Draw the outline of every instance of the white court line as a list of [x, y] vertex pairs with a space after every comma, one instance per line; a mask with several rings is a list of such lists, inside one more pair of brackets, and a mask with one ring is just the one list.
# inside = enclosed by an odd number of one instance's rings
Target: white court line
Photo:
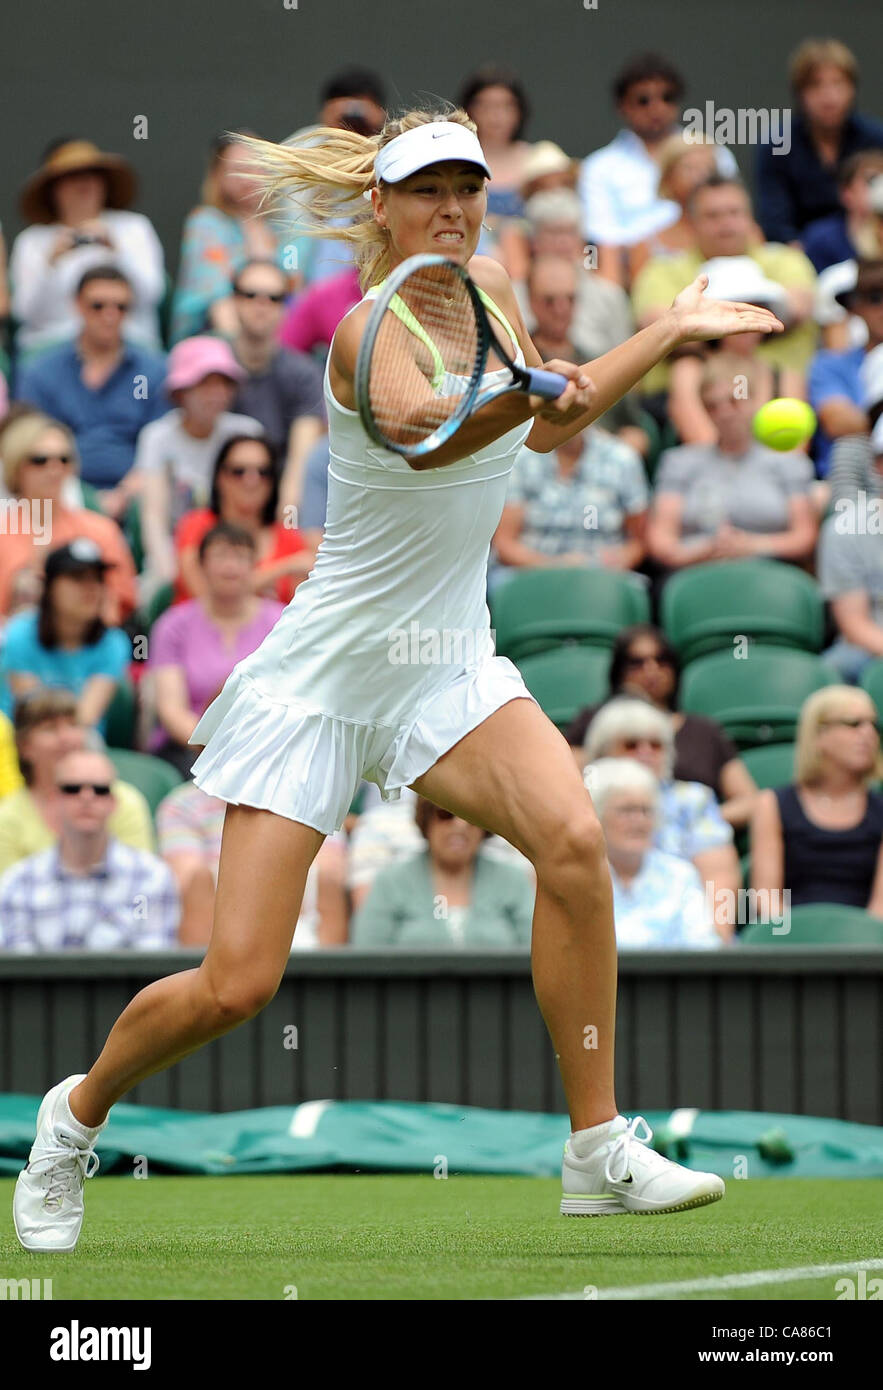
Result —
[[[869, 1271], [883, 1269], [883, 1258], [825, 1265], [811, 1265], [786, 1269], [761, 1270], [689, 1280], [598, 1289], [597, 1300], [633, 1300], [676, 1297], [680, 1294], [734, 1290], [773, 1284], [788, 1283], [854, 1273], [861, 1269]], [[586, 1301], [584, 1292], [522, 1296], [519, 1301], [542, 1301], [573, 1300]]]

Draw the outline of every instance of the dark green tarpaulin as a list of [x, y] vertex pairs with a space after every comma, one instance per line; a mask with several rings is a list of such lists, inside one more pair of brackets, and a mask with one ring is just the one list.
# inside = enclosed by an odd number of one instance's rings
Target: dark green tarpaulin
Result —
[[[438, 1104], [319, 1101], [297, 1106], [212, 1114], [118, 1104], [97, 1148], [103, 1171], [131, 1172], [135, 1158], [145, 1158], [151, 1167], [169, 1172], [217, 1174], [324, 1171], [431, 1171], [443, 1161], [449, 1173], [553, 1176], [560, 1172], [563, 1144], [569, 1131], [566, 1117], [538, 1113], [506, 1112]], [[883, 1128], [813, 1117], [760, 1113], [699, 1111], [692, 1123], [684, 1163], [725, 1176], [883, 1177]], [[0, 1173], [14, 1174], [21, 1168], [33, 1139], [39, 1097], [0, 1094]], [[762, 1157], [756, 1142], [772, 1130], [784, 1131], [794, 1161], [772, 1162]], [[652, 1129], [664, 1131], [669, 1112], [645, 1112]]]

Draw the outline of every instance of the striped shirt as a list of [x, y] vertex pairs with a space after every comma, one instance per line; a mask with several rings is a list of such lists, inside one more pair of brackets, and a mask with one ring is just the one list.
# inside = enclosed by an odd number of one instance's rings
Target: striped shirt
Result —
[[165, 950], [176, 946], [180, 904], [174, 880], [169, 868], [154, 855], [130, 847], [110, 837], [104, 859], [85, 873], [75, 872], [63, 865], [57, 845], [17, 862], [0, 877], [0, 949], [24, 953], [69, 950]]

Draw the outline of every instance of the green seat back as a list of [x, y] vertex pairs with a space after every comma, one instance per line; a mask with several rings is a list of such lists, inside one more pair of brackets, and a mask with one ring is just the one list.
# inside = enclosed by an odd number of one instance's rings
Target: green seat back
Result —
[[861, 678], [861, 686], [871, 697], [877, 708], [879, 716], [883, 721], [883, 659], [878, 659], [870, 663], [866, 668]]
[[858, 908], [841, 904], [826, 904], [818, 903], [794, 907], [785, 922], [791, 929], [786, 933], [773, 933], [773, 924], [759, 922], [746, 926], [739, 939], [747, 944], [824, 945], [854, 944], [883, 945], [883, 919], [872, 916]]
[[148, 634], [156, 620], [171, 606], [174, 598], [174, 583], [168, 582], [157, 589], [144, 610], [144, 621]]
[[794, 743], [776, 743], [744, 750], [742, 760], [760, 790], [781, 787], [791, 784], [794, 779], [794, 767], [795, 747]]
[[518, 664], [526, 686], [550, 719], [563, 732], [581, 710], [604, 699], [609, 690], [610, 649], [567, 644], [550, 651], [521, 658]]
[[168, 793], [181, 783], [183, 779], [177, 769], [170, 763], [156, 757], [129, 749], [110, 748], [108, 752], [121, 780], [131, 783], [144, 795], [154, 816], [159, 804]]
[[794, 740], [800, 708], [809, 695], [823, 686], [838, 683], [838, 676], [817, 656], [787, 648], [755, 645], [744, 659], [729, 651], [703, 656], [687, 666], [683, 673], [680, 698], [681, 709], [715, 718], [735, 741], [744, 747]]
[[128, 677], [124, 677], [118, 684], [107, 713], [105, 739], [109, 749], [132, 749], [135, 738], [136, 710], [136, 697], [134, 688]]
[[734, 636], [745, 636], [757, 642], [817, 652], [822, 648], [824, 633], [824, 605], [817, 582], [802, 571], [786, 563], [769, 560], [742, 560], [705, 564], [679, 572], [668, 579], [661, 595], [661, 623], [686, 663], [715, 650], [732, 649]]
[[571, 641], [597, 646], [611, 646], [622, 628], [649, 621], [650, 607], [647, 593], [635, 576], [603, 568], [573, 568], [524, 570], [511, 577], [491, 600], [491, 615], [496, 634], [496, 651], [514, 660]]

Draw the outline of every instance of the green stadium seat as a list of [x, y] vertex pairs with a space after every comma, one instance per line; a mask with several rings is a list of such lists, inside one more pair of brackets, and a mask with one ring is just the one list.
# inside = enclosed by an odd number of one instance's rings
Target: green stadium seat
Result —
[[104, 515], [97, 489], [88, 483], [81, 482], [81, 488], [84, 508]]
[[128, 677], [124, 677], [118, 684], [107, 713], [105, 739], [108, 749], [132, 749], [135, 739], [136, 711], [136, 696], [134, 687]]
[[861, 686], [871, 697], [877, 708], [879, 716], [883, 721], [883, 658], [871, 662], [865, 670], [860, 681]]
[[172, 604], [174, 597], [174, 584], [170, 582], [158, 588], [144, 610], [144, 621], [148, 634], [155, 622]]
[[824, 604], [816, 581], [799, 569], [785, 563], [768, 560], [741, 560], [706, 564], [681, 571], [668, 579], [662, 591], [661, 609], [662, 626], [686, 663], [714, 651], [732, 647], [734, 635], [744, 635], [756, 642], [817, 652], [822, 648], [824, 633]]
[[745, 750], [741, 758], [759, 789], [770, 789], [788, 785], [794, 780], [794, 767], [795, 747], [794, 743], [776, 743]]
[[841, 904], [821, 904], [817, 903], [792, 908], [788, 922], [790, 929], [787, 933], [773, 933], [773, 924], [758, 922], [747, 926], [740, 934], [740, 940], [749, 945], [779, 944], [801, 946], [818, 944], [823, 945], [858, 944], [883, 946], [883, 919], [872, 916], [861, 909]]
[[611, 646], [622, 628], [649, 620], [650, 608], [647, 592], [634, 576], [603, 568], [570, 568], [525, 570], [513, 576], [491, 599], [490, 605], [498, 652], [516, 661], [525, 656], [553, 649], [566, 641], [598, 646]]
[[562, 732], [585, 706], [600, 702], [607, 696], [609, 688], [608, 676], [610, 661], [610, 649], [567, 644], [550, 651], [521, 658], [518, 664], [526, 686], [548, 716]]
[[109, 748], [108, 754], [117, 770], [120, 779], [134, 785], [144, 796], [150, 806], [151, 814], [155, 816], [157, 807], [166, 795], [182, 782], [182, 776], [172, 764], [156, 757], [129, 749]]
[[807, 697], [816, 690], [839, 681], [838, 677], [818, 656], [786, 648], [756, 645], [743, 660], [730, 651], [703, 656], [687, 666], [683, 673], [679, 707], [688, 712], [715, 718], [741, 747], [794, 740], [800, 708]]

